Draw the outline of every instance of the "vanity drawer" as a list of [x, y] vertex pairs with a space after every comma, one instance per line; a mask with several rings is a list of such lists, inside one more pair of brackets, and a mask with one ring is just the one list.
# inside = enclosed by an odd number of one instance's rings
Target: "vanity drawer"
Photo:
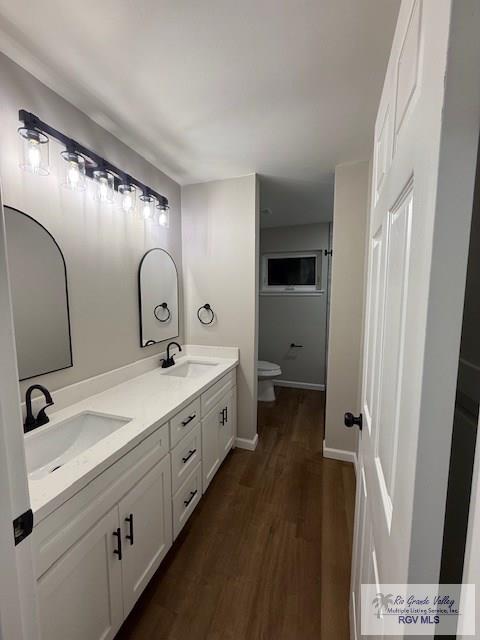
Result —
[[197, 426], [186, 436], [182, 439], [171, 453], [172, 461], [172, 493], [175, 494], [192, 470], [198, 465], [201, 460], [201, 426], [198, 422]]
[[224, 376], [201, 395], [201, 409], [202, 417], [206, 416], [221, 398], [226, 393], [236, 384], [236, 373], [235, 369]]
[[171, 448], [174, 448], [177, 443], [199, 423], [200, 419], [200, 398], [197, 398], [170, 420], [170, 432]]
[[200, 462], [182, 486], [173, 497], [173, 527], [174, 538], [175, 540], [201, 498], [202, 492], [202, 471]]

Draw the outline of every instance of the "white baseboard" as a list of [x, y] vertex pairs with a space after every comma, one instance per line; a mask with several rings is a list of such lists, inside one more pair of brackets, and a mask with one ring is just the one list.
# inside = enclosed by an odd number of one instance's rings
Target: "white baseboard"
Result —
[[288, 387], [295, 388], [316, 390], [325, 391], [325, 385], [321, 384], [283, 380], [279, 379], [279, 380], [274, 379], [274, 386]]
[[356, 472], [356, 463], [357, 457], [354, 451], [343, 450], [326, 447], [324, 439], [323, 446], [323, 456], [326, 458], [342, 461], [349, 462], [353, 464]]
[[250, 439], [240, 438], [237, 437], [235, 441], [235, 446], [239, 448], [251, 451], [253, 451], [256, 449], [258, 442], [258, 434], [255, 434], [254, 438]]

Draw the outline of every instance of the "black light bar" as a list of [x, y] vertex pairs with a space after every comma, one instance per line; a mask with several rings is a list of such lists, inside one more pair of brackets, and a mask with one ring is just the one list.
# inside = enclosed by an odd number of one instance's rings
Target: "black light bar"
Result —
[[23, 124], [25, 128], [38, 131], [50, 137], [55, 139], [65, 145], [67, 151], [77, 153], [81, 155], [85, 158], [85, 172], [88, 177], [93, 178], [93, 172], [99, 168], [108, 171], [114, 175], [114, 188], [118, 191], [119, 184], [129, 184], [134, 186], [140, 190], [143, 195], [156, 197], [161, 208], [168, 208], [168, 199], [129, 174], [123, 171], [85, 146], [52, 127], [33, 114], [22, 109], [19, 112], [19, 119]]

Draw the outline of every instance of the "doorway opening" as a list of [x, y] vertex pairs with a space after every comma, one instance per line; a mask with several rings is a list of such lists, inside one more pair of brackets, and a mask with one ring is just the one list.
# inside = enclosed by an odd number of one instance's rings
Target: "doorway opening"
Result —
[[258, 399], [261, 407], [263, 403], [275, 403], [281, 389], [307, 390], [318, 393], [323, 425], [325, 401], [328, 337], [328, 326], [332, 240], [333, 201], [328, 211], [322, 211], [319, 202], [312, 204], [308, 212], [299, 211], [287, 216], [281, 208], [278, 212], [271, 203], [275, 202], [275, 188], [266, 177], [260, 181], [261, 198], [259, 257], [259, 334], [257, 371], [258, 377]]

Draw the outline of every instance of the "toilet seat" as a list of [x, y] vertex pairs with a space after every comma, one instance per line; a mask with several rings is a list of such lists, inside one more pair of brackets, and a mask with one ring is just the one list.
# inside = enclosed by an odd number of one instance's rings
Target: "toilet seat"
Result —
[[259, 360], [257, 364], [257, 372], [259, 377], [269, 377], [281, 375], [281, 369], [278, 364], [266, 361]]

